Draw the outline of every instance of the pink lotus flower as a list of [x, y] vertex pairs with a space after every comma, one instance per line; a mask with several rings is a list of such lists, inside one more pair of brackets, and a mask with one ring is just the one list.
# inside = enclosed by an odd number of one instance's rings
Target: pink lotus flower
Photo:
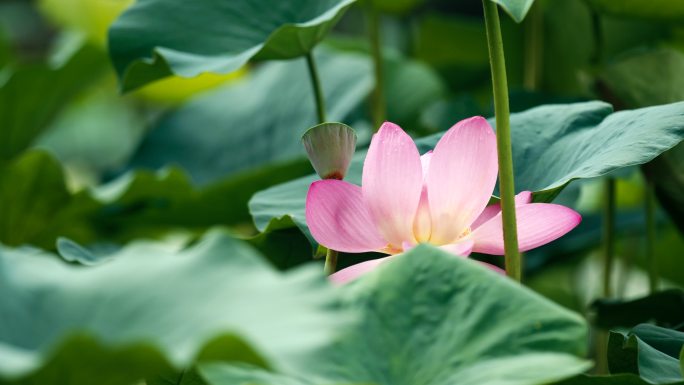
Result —
[[[421, 156], [413, 140], [396, 124], [385, 122], [373, 137], [364, 164], [361, 186], [338, 180], [322, 180], [312, 183], [308, 192], [306, 204], [306, 220], [313, 236], [320, 244], [332, 249], [349, 253], [356, 253], [373, 251], [391, 254], [401, 253], [420, 243], [429, 243], [459, 256], [467, 256], [472, 252], [499, 255], [504, 255], [501, 210], [498, 204], [487, 206], [496, 183], [498, 169], [497, 162], [496, 138], [492, 128], [483, 117], [475, 117], [459, 122], [446, 132], [433, 150]], [[522, 192], [516, 196], [518, 238], [520, 251], [526, 251], [550, 242], [564, 235], [580, 223], [581, 215], [566, 207], [553, 204], [531, 203], [531, 192]], [[351, 280], [383, 263], [387, 257], [351, 266], [332, 275], [331, 280], [339, 283]]]

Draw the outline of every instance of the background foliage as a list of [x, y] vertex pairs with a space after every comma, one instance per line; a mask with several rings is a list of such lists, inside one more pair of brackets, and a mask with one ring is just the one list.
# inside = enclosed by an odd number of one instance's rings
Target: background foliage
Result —
[[[457, 375], [462, 383], [521, 384], [680, 384], [682, 379], [684, 271], [680, 268], [684, 250], [684, 8], [677, 0], [495, 0], [500, 5], [511, 100], [516, 189], [534, 191], [534, 200], [566, 204], [583, 214], [583, 223], [565, 238], [526, 254], [525, 287], [518, 287], [466, 260], [455, 260], [430, 247], [418, 247], [367, 278], [341, 289], [328, 286], [303, 214], [306, 190], [315, 177], [300, 143], [301, 133], [317, 122], [306, 57], [314, 60], [320, 75], [328, 120], [344, 122], [357, 130], [359, 146], [347, 179], [360, 183], [361, 163], [380, 112], [415, 136], [422, 153], [432, 148], [443, 132], [460, 119], [475, 115], [492, 116], [489, 64], [481, 1], [413, 0], [235, 1], [125, 0], [13, 0], [0, 2], [0, 292], [0, 384], [235, 384], [450, 384]], [[617, 181], [616, 256], [611, 298], [601, 298], [605, 180]], [[644, 205], [651, 185], [656, 194], [655, 237], [648, 243]], [[659, 290], [650, 291], [647, 272], [654, 259], [658, 266]], [[378, 255], [341, 255], [341, 268]], [[373, 29], [378, 27], [382, 60], [374, 61]], [[501, 266], [502, 257], [474, 256]]]

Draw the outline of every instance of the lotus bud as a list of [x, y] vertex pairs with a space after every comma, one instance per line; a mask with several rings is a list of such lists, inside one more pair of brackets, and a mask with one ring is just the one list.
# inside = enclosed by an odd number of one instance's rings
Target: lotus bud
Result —
[[356, 145], [356, 134], [352, 128], [342, 123], [322, 123], [307, 130], [302, 137], [302, 140], [310, 161], [317, 174], [323, 179], [335, 179], [342, 180], [346, 174]]

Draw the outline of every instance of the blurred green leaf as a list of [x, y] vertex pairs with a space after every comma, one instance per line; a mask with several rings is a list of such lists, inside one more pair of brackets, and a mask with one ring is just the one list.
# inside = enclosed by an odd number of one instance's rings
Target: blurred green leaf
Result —
[[588, 0], [591, 5], [599, 12], [614, 16], [640, 18], [658, 21], [680, 21], [684, 20], [684, 3], [679, 1], [665, 0], [622, 0], [618, 1], [610, 0]]
[[429, 131], [438, 131], [442, 130], [446, 127], [451, 127], [454, 123], [466, 118], [484, 114], [483, 110], [471, 96], [467, 94], [461, 94], [436, 101], [423, 110], [420, 119], [422, 125]]
[[665, 384], [682, 381], [679, 362], [679, 355], [684, 344], [684, 333], [648, 324], [643, 324], [636, 327], [626, 334], [611, 331], [608, 347], [608, 362], [611, 373], [630, 373], [637, 374], [645, 380], [653, 384]]
[[[635, 110], [612, 113], [610, 105], [600, 102], [588, 102], [571, 104], [542, 106], [511, 115], [511, 121], [516, 184], [518, 191], [528, 190], [535, 192], [535, 201], [551, 201], [567, 184], [576, 179], [598, 177], [624, 167], [647, 162], [678, 143], [684, 138], [684, 102]], [[262, 231], [266, 230], [272, 219], [290, 216], [293, 222], [309, 236], [304, 214], [306, 193], [314, 177], [309, 176], [280, 185], [258, 193], [250, 200], [250, 209], [257, 228]], [[364, 154], [357, 153], [346, 178], [353, 183], [360, 184]], [[422, 154], [433, 148], [443, 133], [416, 140]]]
[[107, 258], [107, 254], [97, 254], [89, 250], [75, 242], [65, 237], [61, 237], [57, 239], [57, 250], [60, 256], [66, 261], [78, 263], [84, 265], [95, 265], [100, 263]]
[[[251, 77], [240, 83], [198, 97], [164, 119], [145, 139], [132, 161], [132, 167], [159, 168], [169, 165], [179, 165], [189, 172], [195, 182], [202, 184], [222, 179], [231, 174], [277, 163], [281, 163], [305, 158], [305, 152], [300, 139], [305, 130], [316, 123], [315, 104], [311, 89], [310, 79], [303, 59], [279, 63], [269, 63], [254, 71]], [[362, 101], [369, 92], [373, 83], [369, 61], [366, 56], [321, 49], [317, 56], [330, 121], [343, 121]]]
[[0, 70], [2, 70], [5, 66], [9, 64], [12, 58], [11, 48], [4, 31], [0, 27]]
[[[342, 334], [334, 343], [319, 351], [313, 351], [291, 371], [291, 384], [376, 384], [380, 385], [451, 384], [539, 384], [581, 373], [589, 364], [576, 356], [584, 354], [587, 329], [581, 317], [564, 309], [508, 279], [469, 260], [456, 258], [441, 250], [424, 245], [420, 245], [410, 251], [387, 262], [377, 270], [343, 288], [343, 307], [360, 311], [362, 316], [358, 323], [342, 330]], [[283, 377], [269, 375], [257, 369], [252, 374], [243, 367], [207, 365], [200, 367], [200, 373], [213, 385], [226, 385], [238, 383], [237, 378], [260, 385], [283, 384]]]
[[175, 374], [171, 375], [150, 377], [146, 378], [145, 385], [208, 385], [201, 377], [196, 370], [192, 369], [190, 370], [184, 370], [179, 374]]
[[110, 26], [121, 13], [135, 1], [133, 0], [37, 0], [37, 7], [42, 15], [61, 28], [80, 31], [92, 42], [103, 48], [106, 46], [107, 37], [107, 33]]
[[[554, 385], [654, 385], [650, 382], [646, 381], [637, 375], [629, 374], [616, 374], [618, 375], [604, 376], [595, 376], [583, 375], [566, 380], [554, 383]], [[668, 385], [684, 385], [684, 380], [683, 382], [679, 382], [667, 384]]]
[[[101, 238], [118, 241], [125, 241], [138, 237], [158, 237], [175, 230], [201, 232], [214, 225], [236, 225], [247, 223], [251, 217], [246, 204], [254, 192], [308, 173], [312, 167], [304, 160], [256, 169], [198, 188], [191, 183], [186, 173], [178, 169], [168, 169], [158, 172], [140, 171], [128, 173], [111, 182], [88, 191], [70, 192], [66, 187], [62, 169], [55, 159], [43, 151], [33, 150], [5, 166], [0, 166], [0, 232], [0, 241], [9, 245], [30, 244], [50, 249], [54, 248], [56, 239], [61, 236], [85, 243]], [[303, 250], [302, 258], [308, 261], [310, 247], [305, 239], [289, 232], [253, 238], [251, 242], [266, 254], [278, 266], [280, 260]]]
[[116, 91], [109, 86], [97, 88], [74, 101], [58, 116], [53, 124], [36, 140], [35, 145], [49, 150], [64, 164], [95, 175], [119, 169], [127, 162], [142, 138], [145, 128], [144, 120], [136, 112], [130, 102], [116, 95]]
[[614, 95], [622, 102], [631, 107], [644, 107], [667, 103], [672, 103], [684, 99], [684, 53], [671, 49], [663, 48], [629, 55], [606, 66], [600, 74], [600, 78]]
[[[605, 68], [600, 77], [605, 86], [621, 102], [630, 107], [640, 107], [663, 103], [669, 103], [684, 99], [684, 54], [676, 50], [664, 48], [631, 54], [613, 63]], [[684, 164], [684, 145], [681, 144], [666, 152], [644, 166], [644, 171], [649, 179], [655, 184], [656, 192], [661, 203], [680, 230], [684, 233]]]
[[500, 5], [516, 22], [520, 23], [524, 19], [533, 3], [534, 3], [534, 0], [490, 0]]
[[66, 188], [63, 174], [60, 164], [48, 154], [42, 151], [33, 150], [25, 153], [20, 157], [6, 165], [0, 165], [0, 237], [0, 242], [9, 245], [16, 246], [29, 243], [47, 248], [54, 247], [55, 239], [60, 236], [89, 241], [94, 235], [94, 231], [87, 219], [95, 214], [98, 204], [84, 192], [72, 195]]
[[419, 122], [421, 112], [428, 106], [446, 95], [446, 87], [439, 75], [430, 67], [419, 61], [411, 60], [402, 57], [386, 58], [385, 69], [385, 75], [386, 79], [385, 90], [388, 120], [403, 125], [411, 129], [415, 129]]
[[612, 299], [600, 299], [592, 304], [592, 308], [595, 312], [595, 324], [600, 327], [606, 329], [621, 327], [632, 327], [644, 322], [655, 321], [662, 325], [673, 327], [684, 323], [684, 291], [673, 289], [651, 294], [645, 297], [627, 301]]
[[403, 14], [408, 12], [412, 10], [418, 6], [423, 4], [427, 0], [371, 0], [373, 7], [382, 12], [394, 13]]
[[[676, 50], [670, 49], [658, 49], [630, 55], [606, 67], [602, 74], [601, 79], [612, 94], [627, 106], [647, 106], [662, 103], [674, 102], [684, 99], [684, 54]], [[647, 177], [654, 182], [659, 200], [680, 230], [684, 233], [684, 145], [681, 144], [661, 155], [644, 167]]]
[[600, 75], [601, 71], [613, 64], [631, 56], [641, 51], [648, 51], [673, 44], [672, 31], [672, 26], [665, 23], [656, 23], [645, 20], [604, 16], [599, 18], [601, 29], [601, 56], [604, 60], [599, 69], [599, 74], [594, 73], [593, 76]]
[[185, 172], [177, 168], [164, 169], [156, 172], [142, 170], [128, 173], [113, 181], [94, 190], [95, 195], [103, 206], [95, 219], [100, 232], [111, 238], [125, 240], [140, 236], [156, 236], [175, 229], [203, 231], [207, 228], [216, 225], [233, 225], [248, 222], [250, 218], [247, 206], [247, 202], [255, 192], [311, 172], [311, 166], [304, 160], [294, 162], [260, 168], [236, 174], [200, 188], [193, 185]]
[[194, 77], [204, 72], [227, 73], [237, 70], [253, 57], [259, 59], [289, 59], [308, 54], [355, 0], [323, 0], [315, 1], [299, 0], [275, 2], [268, 0], [233, 0], [229, 2], [190, 2], [182, 0], [141, 0], [123, 13], [110, 29], [109, 42], [110, 54], [124, 91], [129, 91], [151, 82], [173, 74], [185, 77]]
[[0, 160], [10, 160], [29, 147], [39, 134], [46, 129], [62, 108], [76, 95], [95, 80], [100, 78], [106, 65], [106, 59], [97, 49], [79, 44], [77, 48], [66, 51], [48, 64], [34, 64], [20, 67], [6, 66], [0, 70], [0, 125], [2, 125], [2, 133], [0, 137]]
[[[200, 369], [201, 376], [205, 378], [209, 385], [231, 385], [235, 384], [264, 385], [315, 385], [322, 383], [316, 382], [306, 378], [295, 376], [291, 376], [269, 372], [264, 370], [259, 370], [253, 367], [245, 366], [218, 364], [203, 364]], [[351, 383], [345, 382], [344, 385], [354, 385]]]
[[[592, 31], [592, 16], [589, 8], [584, 1], [570, 0], [553, 0], [544, 2], [542, 10], [543, 26], [543, 50], [542, 82], [541, 80], [542, 90], [553, 95], [560, 95], [568, 97], [589, 96], [590, 86], [582, 75], [590, 66], [594, 57], [596, 45]], [[567, 28], [570, 24], [574, 28]]]
[[[460, 91], [465, 87], [471, 87], [489, 79], [489, 62], [485, 32], [481, 20], [476, 18], [462, 17], [449, 17], [436, 13], [428, 13], [417, 21], [415, 44], [415, 54], [418, 59], [425, 62], [440, 72], [454, 88]], [[458, 45], [458, 49], [454, 49], [454, 45]]]
[[684, 233], [684, 143], [679, 145], [660, 156], [645, 166], [645, 171], [649, 179], [653, 180], [656, 188], [657, 197], [663, 208], [667, 211], [674, 223], [678, 226], [680, 233]]
[[86, 384], [129, 385], [145, 377], [172, 373], [185, 368], [197, 360], [221, 360], [247, 362], [258, 365], [284, 365], [294, 357], [328, 343], [333, 331], [349, 320], [348, 312], [340, 313], [331, 306], [337, 296], [318, 269], [313, 267], [285, 275], [277, 274], [251, 248], [217, 231], [209, 234], [196, 245], [181, 252], [168, 252], [162, 244], [146, 252], [117, 257], [99, 266], [86, 268], [66, 264], [53, 256], [33, 249], [11, 249], [0, 246], [0, 285], [3, 295], [0, 301], [0, 382], [15, 384]]

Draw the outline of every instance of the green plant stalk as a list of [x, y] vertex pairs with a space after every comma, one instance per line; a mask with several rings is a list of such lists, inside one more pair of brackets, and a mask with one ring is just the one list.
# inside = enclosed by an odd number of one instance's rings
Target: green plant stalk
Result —
[[368, 33], [373, 61], [375, 81], [375, 86], [373, 91], [371, 104], [372, 108], [372, 116], [375, 130], [377, 131], [386, 118], [386, 103], [384, 93], [384, 85], [383, 62], [380, 37], [380, 18], [378, 13], [369, 0], [366, 7]]
[[603, 61], [604, 34], [603, 33], [601, 16], [596, 10], [592, 10], [591, 14], [592, 22], [592, 32], [594, 40], [594, 50], [592, 56], [590, 60], [593, 65], [596, 66], [600, 65]]
[[604, 268], [603, 275], [603, 293], [604, 297], [608, 298], [612, 296], [612, 277], [615, 249], [615, 223], [616, 201], [616, 183], [614, 178], [609, 178], [605, 180], [604, 195], [603, 230]]
[[650, 292], [653, 293], [658, 290], [659, 280], [658, 265], [655, 252], [656, 232], [655, 223], [656, 203], [653, 183], [647, 180], [645, 188], [645, 214], [646, 236], [646, 251], [647, 263], [649, 267], [649, 280]]
[[334, 250], [330, 249], [328, 249], [326, 255], [325, 263], [324, 266], [324, 270], [327, 275], [330, 275], [336, 272], [337, 261], [338, 257], [338, 252]]
[[[318, 123], [324, 123], [326, 120], [325, 103], [319, 76], [315, 62], [312, 54], [310, 51], [306, 56], [307, 65], [311, 80], [313, 91], [315, 97], [317, 113]], [[337, 259], [338, 255], [337, 251], [327, 248], [324, 269], [325, 273], [329, 275], [334, 273], [336, 271]]]
[[510, 118], [507, 81], [503, 45], [497, 4], [489, 0], [483, 0], [484, 11], [491, 70], [496, 121], [496, 130], [499, 171], [499, 180], [502, 211], [506, 274], [517, 281], [521, 281], [522, 263], [518, 245], [516, 221], [516, 211], [514, 199], [515, 194], [510, 127]]
[[326, 120], [325, 103], [317, 68], [314, 60], [312, 52], [308, 52], [306, 56], [306, 60], [311, 81], [316, 104], [318, 123], [324, 123]]
[[525, 21], [524, 30], [524, 39], [525, 43], [524, 50], [524, 61], [523, 84], [524, 88], [531, 91], [536, 91], [539, 87], [541, 79], [543, 60], [544, 29], [543, 12], [540, 2], [535, 2], [532, 7]]

